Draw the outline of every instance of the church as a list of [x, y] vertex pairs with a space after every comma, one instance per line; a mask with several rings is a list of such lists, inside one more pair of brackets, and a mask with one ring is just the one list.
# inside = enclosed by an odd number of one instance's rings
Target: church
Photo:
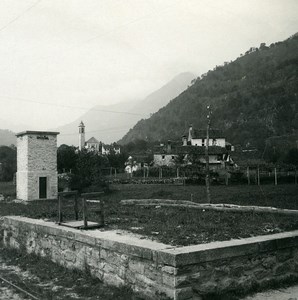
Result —
[[105, 144], [100, 141], [99, 141], [94, 137], [92, 137], [86, 141], [85, 140], [85, 126], [83, 122], [81, 121], [79, 125], [79, 150], [87, 149], [89, 151], [94, 151], [102, 155], [108, 155], [112, 153], [119, 154], [120, 154], [120, 146], [115, 146], [114, 144], [108, 145]]

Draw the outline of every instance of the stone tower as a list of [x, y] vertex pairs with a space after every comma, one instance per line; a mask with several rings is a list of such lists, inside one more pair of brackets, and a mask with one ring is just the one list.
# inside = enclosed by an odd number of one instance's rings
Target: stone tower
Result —
[[32, 131], [25, 131], [17, 134], [17, 199], [25, 200], [44, 199], [53, 199], [57, 198], [58, 188], [57, 165], [57, 136], [60, 132]]
[[81, 120], [81, 123], [79, 125], [79, 150], [80, 150], [84, 149], [85, 145], [85, 126], [83, 122]]

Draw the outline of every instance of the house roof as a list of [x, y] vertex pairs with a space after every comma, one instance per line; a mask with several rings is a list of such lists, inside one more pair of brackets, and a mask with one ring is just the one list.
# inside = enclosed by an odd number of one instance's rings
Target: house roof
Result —
[[[205, 147], [195, 146], [181, 146], [176, 149], [178, 155], [179, 154], [188, 154], [192, 153], [196, 154], [200, 154], [204, 155], [205, 153]], [[226, 148], [221, 147], [217, 146], [210, 146], [209, 145], [208, 150], [209, 155], [214, 155], [227, 153], [227, 152]]]
[[[192, 129], [191, 134], [192, 139], [205, 139], [207, 135], [207, 133], [205, 129]], [[222, 131], [218, 129], [210, 129], [209, 132], [209, 138], [224, 138], [224, 135]]]
[[[188, 154], [192, 153], [196, 154], [200, 154], [204, 155], [205, 153], [205, 147], [197, 146], [181, 146], [176, 148], [177, 154]], [[224, 147], [214, 146], [210, 146], [209, 145], [208, 150], [209, 155], [217, 155], [227, 153], [227, 151]]]
[[[173, 148], [172, 148], [170, 152], [167, 152], [166, 150], [159, 148], [161, 149], [156, 149], [156, 151], [154, 151], [154, 154], [170, 155], [189, 154], [191, 153], [196, 154], [205, 155], [205, 147], [201, 146], [192, 146], [188, 145], [190, 146], [180, 146]], [[209, 145], [208, 150], [209, 155], [216, 155], [223, 154], [228, 152], [224, 147], [214, 146], [210, 146]]]
[[92, 137], [87, 141], [85, 142], [88, 143], [98, 143], [99, 145], [99, 142], [96, 138]]

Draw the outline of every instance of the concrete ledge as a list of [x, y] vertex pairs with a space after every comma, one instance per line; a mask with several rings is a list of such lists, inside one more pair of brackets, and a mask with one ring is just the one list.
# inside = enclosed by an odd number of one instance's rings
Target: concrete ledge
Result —
[[87, 265], [92, 275], [99, 278], [108, 284], [117, 285], [125, 284], [153, 299], [163, 299], [163, 295], [176, 300], [189, 300], [209, 293], [221, 293], [235, 289], [248, 289], [257, 284], [261, 286], [271, 281], [284, 280], [290, 276], [298, 279], [298, 231], [287, 232], [249, 238], [182, 247], [175, 247], [157, 242], [119, 233], [115, 231], [104, 231], [100, 230], [84, 231], [60, 226], [52, 222], [21, 217], [12, 216], [3, 218], [4, 244], [16, 248], [25, 247], [27, 252], [33, 252], [39, 255], [48, 257], [54, 261], [68, 268], [84, 269]]

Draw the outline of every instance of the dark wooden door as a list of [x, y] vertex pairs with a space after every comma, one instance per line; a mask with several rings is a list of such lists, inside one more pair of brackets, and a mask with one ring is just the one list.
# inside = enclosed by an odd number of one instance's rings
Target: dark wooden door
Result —
[[39, 198], [42, 199], [47, 198], [47, 177], [39, 177]]

